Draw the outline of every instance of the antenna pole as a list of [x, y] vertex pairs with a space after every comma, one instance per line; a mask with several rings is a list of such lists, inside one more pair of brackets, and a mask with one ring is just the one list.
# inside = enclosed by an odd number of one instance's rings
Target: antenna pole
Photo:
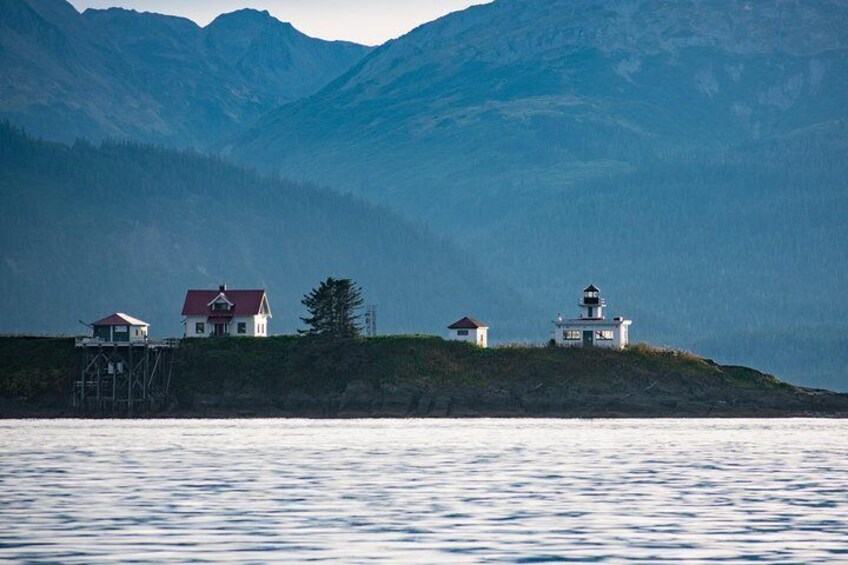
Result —
[[367, 337], [376, 337], [377, 333], [376, 325], [377, 321], [376, 313], [377, 305], [368, 305], [365, 316], [366, 334]]

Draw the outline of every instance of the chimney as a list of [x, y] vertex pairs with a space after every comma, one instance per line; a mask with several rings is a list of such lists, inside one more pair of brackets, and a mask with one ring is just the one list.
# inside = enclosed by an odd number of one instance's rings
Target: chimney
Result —
[[224, 292], [227, 290], [227, 286], [226, 283], [223, 283], [219, 285], [219, 290], [220, 292]]

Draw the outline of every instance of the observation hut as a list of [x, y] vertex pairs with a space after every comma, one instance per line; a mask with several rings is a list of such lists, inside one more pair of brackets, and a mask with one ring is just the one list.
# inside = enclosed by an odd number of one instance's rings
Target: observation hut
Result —
[[149, 324], [125, 313], [115, 313], [107, 317], [87, 325], [92, 331], [91, 337], [78, 337], [74, 343], [81, 354], [81, 370], [80, 379], [74, 382], [73, 396], [75, 409], [90, 415], [138, 416], [147, 414], [150, 410], [163, 407], [167, 401], [173, 358], [172, 350], [177, 346], [176, 340], [154, 341], [148, 337]]

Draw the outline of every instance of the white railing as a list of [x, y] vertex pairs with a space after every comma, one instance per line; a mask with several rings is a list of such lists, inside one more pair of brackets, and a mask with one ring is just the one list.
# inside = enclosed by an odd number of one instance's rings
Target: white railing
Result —
[[153, 347], [160, 347], [177, 348], [180, 343], [180, 338], [167, 338], [163, 340], [153, 340], [147, 337], [143, 340], [129, 341], [110, 341], [95, 337], [75, 337], [75, 347], [112, 347], [116, 346], [120, 347], [145, 345]]

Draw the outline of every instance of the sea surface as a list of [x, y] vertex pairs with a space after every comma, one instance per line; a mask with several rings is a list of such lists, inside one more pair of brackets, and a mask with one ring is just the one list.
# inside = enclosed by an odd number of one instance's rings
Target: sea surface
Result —
[[0, 421], [0, 562], [49, 563], [239, 562], [244, 563], [534, 563], [557, 562], [672, 563], [848, 563], [848, 420], [270, 420]]

